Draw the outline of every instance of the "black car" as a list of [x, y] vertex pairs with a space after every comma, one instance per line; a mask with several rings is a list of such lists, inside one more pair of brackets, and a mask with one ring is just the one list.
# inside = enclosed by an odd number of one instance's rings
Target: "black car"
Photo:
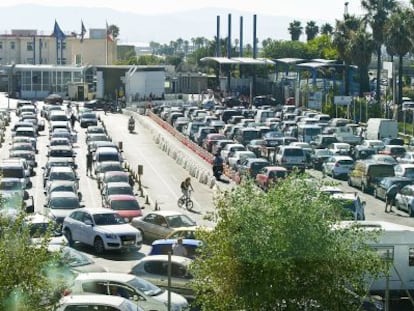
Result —
[[355, 146], [357, 147], [353, 148], [351, 156], [352, 156], [354, 160], [363, 160], [367, 159], [372, 155], [376, 154], [376, 152], [374, 149], [362, 146]]
[[104, 109], [105, 105], [107, 105], [106, 101], [99, 99], [95, 99], [84, 103], [84, 108], [88, 108], [93, 110]]
[[382, 140], [384, 143], [384, 145], [395, 145], [404, 146], [404, 140], [401, 138], [394, 138], [388, 137], [390, 138], [383, 138]]
[[396, 177], [386, 177], [384, 178], [375, 186], [373, 194], [374, 194], [374, 197], [383, 200], [385, 200], [387, 190], [393, 185], [398, 185], [396, 186], [400, 189], [405, 186], [413, 183], [413, 180], [405, 177], [400, 177], [394, 176]]

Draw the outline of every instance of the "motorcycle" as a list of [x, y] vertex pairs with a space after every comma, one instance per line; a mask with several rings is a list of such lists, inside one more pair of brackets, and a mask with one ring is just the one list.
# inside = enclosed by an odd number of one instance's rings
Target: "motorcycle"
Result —
[[131, 122], [128, 124], [128, 127], [129, 133], [133, 133], [135, 128], [135, 124]]
[[220, 180], [221, 176], [223, 173], [223, 165], [216, 165], [218, 166], [213, 166], [213, 174], [216, 179], [216, 180]]

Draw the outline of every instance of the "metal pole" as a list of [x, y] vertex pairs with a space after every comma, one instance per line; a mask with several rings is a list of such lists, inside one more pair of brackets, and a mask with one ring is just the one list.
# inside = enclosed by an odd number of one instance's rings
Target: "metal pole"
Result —
[[168, 252], [168, 279], [167, 292], [168, 296], [167, 301], [167, 310], [170, 311], [171, 311], [171, 272], [172, 268], [171, 259], [171, 252]]
[[389, 264], [389, 259], [390, 253], [389, 255], [389, 250], [387, 250], [387, 258], [386, 256], [388, 271], [387, 270], [386, 280], [385, 297], [385, 311], [389, 311], [389, 298], [390, 300], [389, 293], [389, 269], [390, 271]]

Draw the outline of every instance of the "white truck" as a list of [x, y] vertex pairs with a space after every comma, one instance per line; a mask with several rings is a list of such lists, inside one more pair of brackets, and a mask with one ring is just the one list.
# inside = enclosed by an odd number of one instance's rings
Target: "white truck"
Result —
[[364, 137], [369, 140], [381, 140], [388, 137], [393, 138], [398, 138], [398, 124], [397, 120], [381, 118], [369, 118], [367, 124], [366, 132]]
[[[406, 226], [384, 221], [362, 221], [357, 224], [362, 229], [368, 231], [379, 230], [378, 240], [374, 242], [368, 242], [369, 245], [376, 250], [383, 259], [390, 261], [389, 269], [388, 288], [391, 296], [398, 297], [407, 296], [407, 291], [414, 293], [414, 227]], [[370, 292], [376, 294], [383, 295], [387, 289], [387, 278], [385, 275], [374, 280], [367, 280], [370, 285]], [[356, 222], [342, 221], [340, 227], [344, 228]]]

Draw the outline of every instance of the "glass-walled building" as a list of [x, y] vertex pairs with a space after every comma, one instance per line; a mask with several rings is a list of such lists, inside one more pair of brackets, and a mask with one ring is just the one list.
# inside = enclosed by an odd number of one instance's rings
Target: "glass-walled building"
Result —
[[17, 65], [3, 66], [1, 72], [9, 78], [7, 80], [9, 85], [3, 85], [3, 88], [8, 90], [11, 94], [11, 96], [19, 98], [26, 98], [41, 99], [52, 93], [57, 93], [64, 97], [68, 97], [68, 85], [85, 82], [85, 72], [88, 67], [82, 66], [66, 66], [44, 65], [30, 65], [21, 64]]

